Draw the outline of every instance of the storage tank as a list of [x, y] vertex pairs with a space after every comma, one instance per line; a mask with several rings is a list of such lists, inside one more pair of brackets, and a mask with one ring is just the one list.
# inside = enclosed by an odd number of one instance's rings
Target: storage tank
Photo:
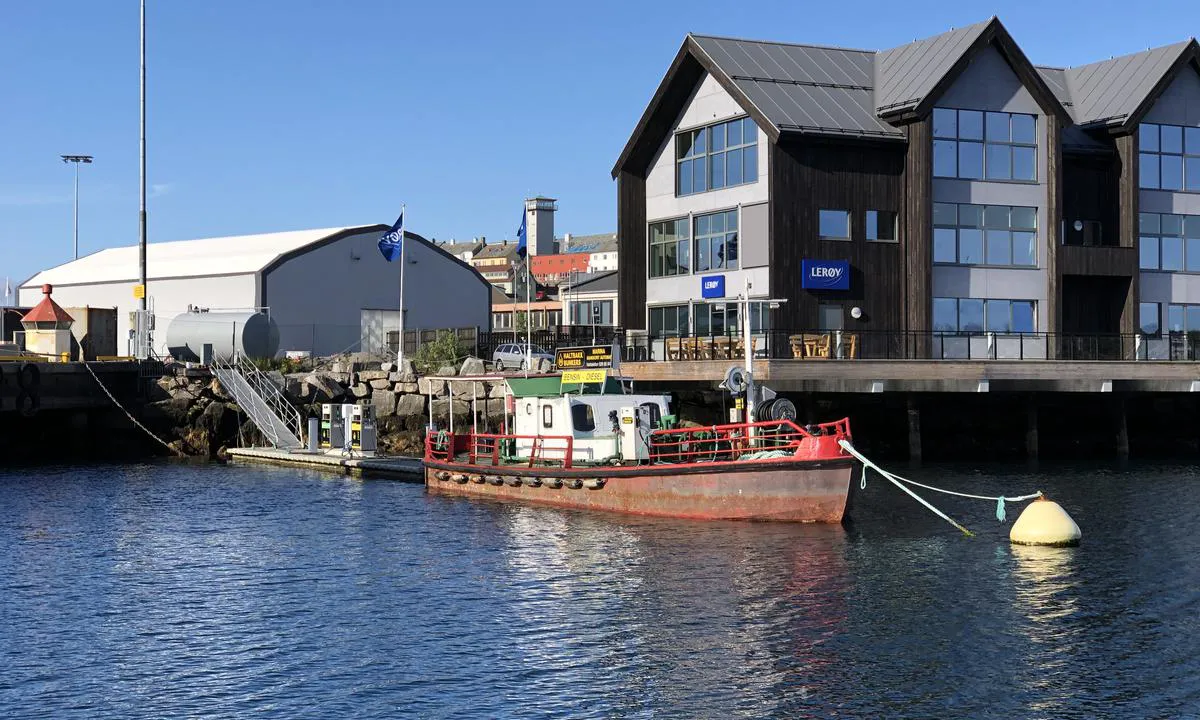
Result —
[[227, 358], [235, 353], [252, 358], [274, 357], [279, 347], [279, 331], [274, 321], [267, 314], [251, 311], [222, 311], [218, 312], [187, 312], [174, 317], [168, 327], [166, 337], [168, 351], [176, 360], [199, 362], [205, 345], [211, 343], [213, 356]]

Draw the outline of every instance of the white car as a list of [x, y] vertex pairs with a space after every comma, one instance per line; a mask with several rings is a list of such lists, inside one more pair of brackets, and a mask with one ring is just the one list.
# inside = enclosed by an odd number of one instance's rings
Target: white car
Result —
[[[525, 370], [527, 358], [525, 344], [516, 344], [511, 343], [499, 345], [493, 353], [493, 361], [496, 371], [502, 371], [506, 369], [518, 369]], [[554, 355], [539, 346], [530, 345], [532, 364], [535, 368], [542, 358], [554, 363]]]

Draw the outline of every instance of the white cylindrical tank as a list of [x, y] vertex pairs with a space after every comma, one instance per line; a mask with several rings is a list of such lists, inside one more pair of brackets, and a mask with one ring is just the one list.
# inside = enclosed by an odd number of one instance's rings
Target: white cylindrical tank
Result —
[[265, 313], [249, 311], [187, 312], [174, 317], [167, 328], [166, 339], [168, 351], [177, 361], [201, 361], [204, 345], [211, 345], [214, 357], [228, 358], [236, 353], [251, 358], [274, 357], [279, 347], [279, 331], [274, 321]]

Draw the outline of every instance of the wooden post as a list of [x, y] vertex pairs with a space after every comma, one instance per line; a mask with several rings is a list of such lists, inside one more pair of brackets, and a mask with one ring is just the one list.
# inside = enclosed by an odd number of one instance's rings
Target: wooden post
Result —
[[1031, 395], [1028, 399], [1027, 404], [1027, 414], [1026, 447], [1028, 460], [1038, 460], [1039, 452], [1038, 409], [1035, 397]]
[[920, 413], [918, 403], [915, 395], [910, 394], [907, 399], [908, 436], [909, 452], [909, 456], [910, 462], [920, 462], [922, 459], [922, 454], [920, 422]]
[[1126, 415], [1126, 410], [1124, 398], [1120, 398], [1116, 400], [1117, 443], [1117, 449], [1118, 457], [1123, 460], [1128, 459], [1130, 454], [1128, 430]]

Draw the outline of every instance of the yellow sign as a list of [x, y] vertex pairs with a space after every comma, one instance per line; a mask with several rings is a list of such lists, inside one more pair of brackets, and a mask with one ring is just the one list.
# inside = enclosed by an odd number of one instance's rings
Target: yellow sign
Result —
[[605, 383], [607, 370], [603, 369], [592, 369], [590, 370], [570, 370], [562, 372], [561, 384]]
[[555, 362], [558, 369], [565, 370], [610, 368], [613, 364], [613, 351], [611, 346], [596, 346], [592, 347], [564, 348], [557, 349]]
[[133, 297], [136, 299], [141, 299], [145, 297], [145, 286], [141, 284], [138, 284], [133, 287]]
[[740, 397], [735, 397], [735, 408], [740, 410], [744, 408], [744, 398]]

